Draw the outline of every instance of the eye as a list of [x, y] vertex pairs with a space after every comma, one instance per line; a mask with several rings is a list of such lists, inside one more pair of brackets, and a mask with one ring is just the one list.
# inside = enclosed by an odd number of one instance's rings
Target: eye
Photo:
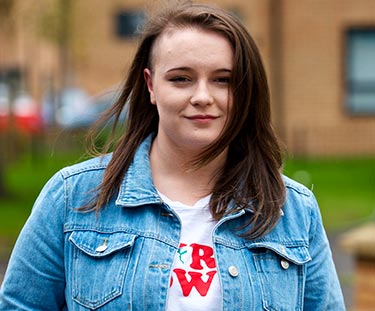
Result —
[[229, 77], [219, 77], [215, 79], [215, 82], [222, 84], [229, 84], [231, 80], [231, 78]]
[[169, 81], [179, 83], [190, 82], [191, 80], [191, 79], [185, 76], [177, 76], [170, 78]]

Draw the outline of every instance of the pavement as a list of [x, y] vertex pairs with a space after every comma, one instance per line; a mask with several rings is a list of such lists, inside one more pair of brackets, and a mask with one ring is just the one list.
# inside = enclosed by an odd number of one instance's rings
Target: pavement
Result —
[[351, 310], [353, 306], [353, 290], [354, 268], [354, 259], [352, 255], [342, 249], [339, 240], [342, 233], [335, 233], [333, 234], [328, 234], [328, 239], [329, 239], [333, 257], [336, 267], [337, 272], [339, 277], [342, 290], [347, 310]]
[[[341, 234], [337, 233], [328, 235], [334, 259], [342, 288], [347, 309], [350, 310], [353, 304], [353, 290], [352, 286], [353, 280], [353, 275], [354, 261], [351, 255], [343, 251], [339, 244], [339, 238]], [[7, 264], [7, 260], [0, 260], [0, 283], [1, 285], [4, 276]]]

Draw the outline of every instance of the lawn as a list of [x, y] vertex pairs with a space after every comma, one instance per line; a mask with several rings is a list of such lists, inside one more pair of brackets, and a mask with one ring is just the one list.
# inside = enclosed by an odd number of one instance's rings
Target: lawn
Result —
[[304, 184], [314, 192], [320, 206], [324, 223], [328, 231], [340, 231], [370, 220], [375, 220], [375, 158], [358, 158], [344, 159], [326, 158], [324, 159], [292, 159], [286, 162], [284, 173], [290, 177]]
[[13, 236], [18, 233], [30, 212], [33, 203], [41, 189], [48, 179], [59, 169], [63, 166], [76, 162], [80, 155], [72, 153], [66, 153], [52, 156], [45, 155], [41, 158], [33, 159], [27, 157], [19, 161], [8, 166], [5, 174], [6, 178], [7, 192], [5, 196], [0, 199], [0, 236]]
[[[62, 167], [68, 165], [75, 163], [83, 159], [84, 153], [82, 134], [74, 133], [66, 133], [58, 135], [47, 144], [43, 142], [34, 150], [28, 146], [21, 148], [22, 152], [16, 152], [16, 157], [6, 162], [5, 170], [4, 174], [6, 186], [6, 191], [5, 195], [0, 196], [0, 259], [9, 254], [9, 247], [13, 245], [19, 233], [31, 210], [33, 203], [43, 186], [50, 177]], [[25, 141], [21, 141], [21, 145], [25, 143]], [[70, 143], [66, 144], [69, 139]]]
[[[350, 159], [290, 159], [286, 162], [284, 173], [304, 184], [314, 192], [320, 205], [325, 225], [328, 231], [335, 231], [342, 230], [369, 220], [374, 220], [375, 202], [375, 158]], [[33, 202], [44, 184], [59, 168], [81, 160], [83, 154], [82, 147], [67, 151], [71, 148], [63, 148], [58, 152], [47, 151], [33, 158], [26, 156], [11, 163], [7, 166], [5, 172], [8, 194], [0, 199], [0, 254], [6, 252], [9, 247], [15, 240], [22, 226], [30, 212]]]

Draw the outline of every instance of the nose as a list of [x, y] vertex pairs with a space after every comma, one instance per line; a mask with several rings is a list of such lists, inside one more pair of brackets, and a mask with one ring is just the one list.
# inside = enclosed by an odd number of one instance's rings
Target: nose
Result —
[[207, 82], [205, 81], [200, 81], [196, 86], [190, 100], [191, 104], [195, 106], [199, 105], [203, 106], [207, 105], [211, 105], [214, 101], [213, 97], [211, 93]]

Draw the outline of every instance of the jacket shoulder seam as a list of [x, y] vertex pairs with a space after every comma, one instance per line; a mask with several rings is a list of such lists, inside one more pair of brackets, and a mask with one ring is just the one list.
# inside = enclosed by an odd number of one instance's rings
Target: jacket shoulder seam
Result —
[[306, 196], [309, 197], [312, 195], [312, 191], [305, 186], [285, 176], [283, 176], [284, 184], [286, 188], [293, 190], [298, 193]]
[[[83, 165], [84, 161], [83, 163], [79, 163], [74, 165], [63, 168], [60, 171], [64, 179], [87, 172], [92, 171], [105, 170], [107, 167], [107, 163], [102, 163], [103, 161], [98, 162], [100, 163], [95, 163], [91, 164]], [[93, 160], [89, 160], [90, 162]]]

